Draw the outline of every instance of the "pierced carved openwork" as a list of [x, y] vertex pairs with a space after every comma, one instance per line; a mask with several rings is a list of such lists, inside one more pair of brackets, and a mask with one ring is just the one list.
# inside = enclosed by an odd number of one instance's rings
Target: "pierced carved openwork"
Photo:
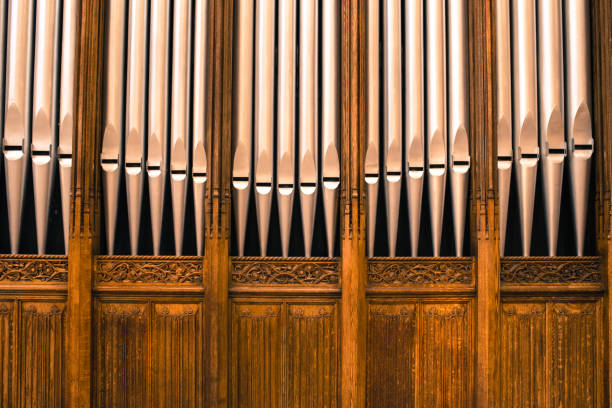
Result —
[[133, 257], [111, 256], [97, 257], [95, 269], [95, 279], [96, 283], [163, 283], [186, 284], [202, 284], [203, 280], [203, 263], [201, 258], [197, 257]]
[[542, 283], [548, 284], [571, 283], [602, 283], [600, 265], [599, 257], [554, 257], [556, 258], [542, 257], [525, 258], [523, 257], [509, 257], [501, 259], [501, 282], [507, 284], [529, 284]]
[[373, 286], [425, 285], [434, 284], [473, 284], [473, 263], [472, 258], [465, 258], [372, 258], [368, 264], [368, 285]]
[[259, 258], [241, 257], [233, 260], [233, 266], [231, 278], [231, 283], [235, 285], [253, 284], [258, 285], [296, 285], [300, 286], [313, 285], [339, 285], [340, 267], [337, 261], [326, 258]]
[[67, 282], [68, 276], [68, 264], [66, 256], [7, 255], [9, 256], [0, 256], [0, 282], [4, 281], [21, 282]]

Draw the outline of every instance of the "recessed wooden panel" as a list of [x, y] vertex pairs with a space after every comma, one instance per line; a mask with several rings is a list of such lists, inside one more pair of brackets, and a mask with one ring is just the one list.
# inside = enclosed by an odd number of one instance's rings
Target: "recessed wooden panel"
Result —
[[7, 407], [11, 406], [12, 395], [13, 367], [13, 341], [14, 336], [13, 331], [14, 324], [13, 319], [14, 314], [13, 310], [14, 306], [14, 302], [2, 302], [0, 305], [0, 407]]
[[545, 303], [512, 303], [502, 305], [502, 388], [502, 407], [538, 407], [546, 405], [545, 371], [546, 363], [545, 347], [546, 307]]
[[232, 317], [232, 366], [231, 401], [233, 407], [269, 408], [278, 407], [284, 407], [283, 400], [283, 384], [282, 359], [284, 342], [281, 324], [281, 304], [239, 304], [234, 306]]
[[20, 406], [63, 407], [64, 395], [64, 365], [63, 356], [65, 305], [60, 303], [23, 303], [21, 317], [21, 331], [18, 339], [20, 351], [19, 388], [19, 394]]
[[95, 347], [95, 362], [94, 366], [95, 384], [95, 391], [94, 404], [99, 407], [140, 407], [145, 406], [147, 393], [146, 384], [146, 372], [147, 328], [148, 316], [146, 304], [124, 303], [96, 303], [96, 324], [94, 341]]
[[468, 303], [450, 303], [448, 304], [423, 304], [422, 319], [422, 325], [420, 337], [421, 352], [419, 356], [422, 360], [419, 369], [422, 386], [419, 386], [418, 397], [421, 401], [418, 405], [424, 407], [473, 407], [473, 388], [472, 384], [473, 368], [471, 313]]
[[416, 354], [418, 339], [416, 334], [417, 324], [417, 309], [416, 304], [370, 304], [369, 310], [367, 342], [367, 388], [366, 392], [367, 406], [372, 408], [379, 407], [415, 407], [415, 384]]
[[152, 380], [152, 407], [202, 407], [202, 363], [201, 306], [196, 304], [153, 304], [151, 356], [152, 360], [151, 370]]
[[597, 303], [558, 303], [551, 305], [551, 377], [551, 406], [558, 407], [593, 407], [600, 406], [597, 394], [598, 362], [596, 345], [597, 331]]
[[337, 343], [337, 326], [336, 309], [334, 305], [288, 305], [287, 365], [287, 396], [286, 407], [336, 407], [338, 403], [338, 395], [337, 370], [338, 366]]

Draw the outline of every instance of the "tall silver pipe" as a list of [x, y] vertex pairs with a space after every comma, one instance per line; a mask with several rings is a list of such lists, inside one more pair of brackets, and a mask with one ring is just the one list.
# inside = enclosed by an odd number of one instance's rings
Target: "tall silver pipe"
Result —
[[103, 173], [106, 230], [108, 252], [112, 255], [114, 251], [120, 178], [121, 169], [123, 165], [123, 109], [124, 103], [123, 92], [124, 88], [125, 34], [126, 0], [106, 0], [108, 19], [107, 17], [105, 59], [106, 64], [105, 73], [106, 77], [104, 87], [105, 94], [104, 115], [104, 130], [101, 155], [101, 166]]
[[23, 203], [25, 194], [25, 183], [28, 166], [28, 159], [30, 151], [32, 70], [34, 26], [34, 2], [30, 0], [10, 0], [8, 9], [6, 80], [6, 88], [4, 134], [4, 141], [3, 146], [5, 162], [5, 170], [11, 253], [18, 253]]
[[238, 0], [236, 4], [237, 10], [237, 17], [236, 21], [237, 27], [235, 51], [235, 67], [234, 78], [236, 93], [234, 101], [234, 128], [233, 139], [234, 151], [232, 173], [233, 196], [238, 252], [240, 256], [244, 255], [245, 238], [251, 182], [252, 144], [252, 102], [253, 48], [254, 0]]
[[467, 0], [453, 0], [448, 3], [448, 26], [449, 68], [448, 72], [449, 116], [448, 142], [450, 178], [452, 197], [452, 203], [456, 256], [462, 256], [464, 237], [467, 202], [468, 180], [468, 173], [470, 168], [469, 133], [469, 115], [468, 62]]
[[544, 199], [545, 205], [549, 255], [554, 257], [556, 253], [558, 235], [564, 160], [566, 152], [566, 145], [564, 135], [563, 70], [563, 42], [562, 15], [561, 0], [540, 0], [538, 14], [538, 38], [539, 50], [538, 54], [539, 84], [539, 136], [542, 153], [541, 157], [542, 161]]
[[427, 129], [428, 155], [427, 161], [429, 181], [429, 201], [431, 217], [433, 252], [435, 257], [440, 254], [446, 179], [446, 135], [447, 131], [446, 122], [446, 31], [445, 2], [441, 0], [427, 0], [426, 4], [427, 52], [427, 111], [428, 125]]
[[368, 0], [367, 9], [367, 51], [368, 55], [367, 66], [367, 146], [365, 160], [365, 180], [367, 188], [367, 222], [368, 256], [372, 257], [374, 253], [379, 177], [379, 147], [380, 93], [379, 78], [379, 0]]
[[513, 56], [514, 108], [514, 150], [519, 202], [523, 255], [528, 256], [530, 251], [532, 228], [534, 200], [539, 153], [538, 140], [538, 128], [536, 42], [536, 13], [534, 0], [515, 0], [513, 4]]
[[277, 146], [277, 175], [278, 187], [277, 194], [279, 214], [282, 252], [283, 256], [288, 256], [291, 227], [291, 223], [294, 193], [295, 173], [294, 165], [295, 159], [295, 120], [296, 60], [296, 0], [279, 1], [278, 72], [278, 103]]
[[566, 81], [567, 107], [566, 125], [567, 133], [571, 191], [573, 200], [576, 246], [578, 256], [584, 255], [584, 246], [586, 227], [586, 217], [588, 209], [588, 198], [591, 162], [593, 151], [591, 100], [590, 38], [589, 15], [590, 11], [589, 2], [580, 0], [565, 0], [564, 4], [565, 8]]
[[424, 64], [423, 41], [423, 2], [405, 2], [405, 75], [406, 97], [405, 115], [406, 131], [405, 135], [406, 163], [406, 183], [408, 198], [408, 208], [411, 251], [411, 256], [417, 256], [418, 250], [424, 174], [424, 77], [423, 68]]
[[190, 51], [191, 47], [191, 0], [176, 0], [174, 6], [173, 39], [172, 72], [171, 119], [171, 141], [170, 164], [172, 200], [174, 227], [175, 251], [177, 255], [182, 255], [187, 189], [188, 172], [190, 168], [189, 157], [189, 123], [190, 111], [189, 100], [191, 69]]
[[499, 196], [500, 250], [500, 256], [504, 255], [509, 197], [512, 168], [512, 143], [512, 89], [511, 70], [510, 13], [508, 0], [496, 0], [496, 44], [497, 94], [497, 115], [496, 119], [497, 135], [497, 159]]
[[56, 123], [57, 117], [57, 110], [58, 70], [59, 66], [60, 2], [56, 0], [40, 1], [36, 10], [35, 46], [32, 102], [33, 106], [32, 131], [32, 174], [33, 178], [37, 244], [38, 253], [43, 254], [46, 248], [49, 211], [54, 179], [57, 131]]
[[299, 170], [300, 198], [304, 239], [305, 253], [307, 257], [311, 255], [317, 192], [318, 151], [317, 140], [317, 113], [318, 109], [317, 98], [317, 72], [318, 10], [317, 1], [301, 1], [300, 6], [300, 21], [299, 44], [300, 50], [299, 93]]
[[402, 169], [402, 127], [401, 62], [401, 9], [400, 0], [384, 0], [384, 117], [384, 128], [385, 148], [384, 152], [385, 166], [385, 180], [389, 255], [393, 257], [396, 252]]
[[146, 41], [147, 19], [147, 5], [145, 0], [131, 0], [129, 8], [128, 33], [127, 73], [126, 84], [126, 124], [125, 147], [125, 170], [131, 254], [136, 255], [138, 251], [143, 185], [145, 137], [145, 96], [146, 88], [145, 81], [147, 69], [147, 46]]
[[196, 237], [197, 255], [203, 255], [204, 247], [204, 232], [205, 190], [207, 178], [206, 131], [206, 89], [207, 39], [207, 14], [208, 0], [201, 0], [196, 2], [195, 11], [195, 33], [194, 56], [193, 127], [193, 145], [192, 156], [193, 164], [192, 168]]
[[322, 134], [321, 168], [323, 200], [327, 238], [328, 256], [332, 257], [334, 252], [336, 227], [338, 208], [338, 195], [340, 183], [340, 166], [338, 148], [339, 116], [339, 36], [339, 2], [335, 0], [327, 0], [322, 3], [322, 76], [322, 103], [321, 108], [322, 126], [321, 130]]
[[148, 179], [153, 251], [154, 255], [159, 255], [162, 237], [161, 235], [167, 168], [168, 124], [168, 89], [170, 26], [170, 0], [153, 0], [151, 4], [149, 58], [149, 78], [148, 135], [147, 139], [148, 145], [146, 166]]
[[75, 96], [75, 68], [76, 46], [76, 31], [78, 14], [80, 6], [76, 0], [64, 0], [63, 8], [62, 31], [61, 60], [59, 132], [58, 155], [63, 227], [64, 237], [64, 250], [68, 254], [69, 236], [70, 198], [72, 184], [72, 146], [74, 122]]
[[273, 164], [274, 110], [274, 56], [275, 4], [271, 1], [258, 1], [256, 5], [256, 34], [255, 41], [256, 47], [255, 64], [255, 135], [254, 139], [255, 151], [255, 194], [260, 244], [260, 255], [265, 256], [267, 252], [267, 246], [271, 205], [272, 201]]

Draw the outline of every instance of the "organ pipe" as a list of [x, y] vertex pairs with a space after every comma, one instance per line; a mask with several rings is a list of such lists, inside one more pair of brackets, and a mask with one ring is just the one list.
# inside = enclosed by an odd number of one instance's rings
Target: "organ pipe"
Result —
[[163, 208], [166, 184], [167, 164], [168, 129], [168, 88], [170, 25], [170, 0], [153, 0], [151, 4], [150, 33], [149, 60], [149, 67], [148, 146], [146, 167], [148, 180], [153, 250], [154, 255], [160, 255]]
[[23, 203], [25, 194], [25, 183], [28, 165], [28, 158], [30, 151], [31, 111], [31, 91], [34, 25], [34, 2], [30, 0], [10, 0], [8, 8], [6, 87], [4, 129], [4, 141], [3, 146], [5, 162], [5, 169], [11, 252], [14, 254], [18, 252]]
[[428, 152], [429, 200], [431, 219], [433, 252], [435, 256], [439, 256], [441, 240], [446, 180], [446, 55], [445, 5], [443, 0], [427, 0], [426, 7], [426, 21], [427, 31], [426, 35], [427, 65], [427, 119], [428, 123], [427, 132]]
[[590, 3], [582, 0], [565, 0], [565, 18], [566, 70], [567, 76], [566, 80], [567, 110], [566, 122], [570, 177], [571, 194], [573, 202], [576, 249], [579, 256], [584, 255], [584, 246], [591, 162], [594, 142], [592, 136], [590, 81], [590, 32], [589, 23]]
[[49, 211], [55, 170], [56, 139], [57, 135], [56, 121], [57, 115], [56, 109], [59, 59], [60, 2], [55, 0], [39, 2], [36, 12], [35, 46], [32, 102], [33, 106], [32, 135], [32, 173], [34, 189], [34, 200], [38, 254], [45, 254]]
[[539, 90], [539, 136], [542, 155], [543, 186], [549, 251], [549, 256], [555, 256], [557, 244], [564, 160], [566, 152], [566, 145], [564, 135], [563, 73], [562, 13], [560, 0], [540, 0], [538, 16], [538, 44], [540, 45], [538, 54]]
[[191, 65], [190, 61], [191, 17], [191, 2], [187, 0], [177, 0], [174, 4], [172, 75], [171, 113], [171, 130], [170, 165], [172, 201], [174, 228], [175, 251], [178, 256], [182, 254], [183, 244], [188, 172], [190, 168], [189, 157], [189, 145], [190, 89]]
[[207, 178], [207, 162], [205, 138], [206, 130], [206, 96], [207, 30], [207, 0], [196, 1], [195, 12], [195, 32], [194, 55], [193, 134], [192, 164], [193, 193], [195, 216], [196, 239], [197, 255], [203, 255], [204, 243], [204, 215], [205, 189]]
[[103, 173], [106, 229], [108, 253], [113, 255], [116, 228], [119, 188], [120, 184], [119, 180], [123, 158], [122, 140], [123, 128], [123, 94], [124, 84], [125, 16], [126, 4], [125, 0], [107, 0], [108, 25], [106, 31], [108, 35], [106, 43], [105, 58], [106, 66], [105, 70], [106, 74], [104, 89], [105, 93], [104, 116], [104, 128], [101, 157], [101, 165]]
[[538, 138], [537, 97], [536, 36], [535, 0], [514, 0], [513, 5], [513, 71], [514, 93], [514, 150], [518, 191], [523, 256], [529, 255], [530, 250], [537, 167], [539, 156]]
[[258, 1], [256, 5], [256, 24], [255, 87], [255, 132], [254, 136], [255, 154], [254, 166], [255, 170], [255, 193], [260, 245], [260, 252], [261, 256], [266, 256], [272, 198], [273, 168], [274, 97], [273, 93], [274, 73], [274, 55], [275, 7], [274, 2]]
[[237, 23], [235, 62], [236, 69], [235, 74], [236, 93], [234, 111], [234, 150], [232, 174], [232, 180], [238, 253], [240, 257], [244, 255], [244, 251], [251, 180], [252, 132], [252, 95], [253, 49], [254, 0], [238, 0], [236, 5], [237, 9], [236, 25]]
[[278, 50], [279, 54], [278, 69], [278, 103], [277, 146], [277, 175], [278, 189], [277, 194], [279, 214], [282, 252], [283, 256], [288, 256], [294, 193], [295, 171], [294, 167], [295, 155], [295, 98], [296, 84], [295, 80], [296, 64], [296, 2], [292, 0], [279, 2], [279, 23]]

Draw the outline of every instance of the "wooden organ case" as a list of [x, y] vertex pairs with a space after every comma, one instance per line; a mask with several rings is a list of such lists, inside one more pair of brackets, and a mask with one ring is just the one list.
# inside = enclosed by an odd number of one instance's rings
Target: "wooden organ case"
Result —
[[612, 242], [612, 6], [608, 1], [458, 0], [111, 0], [10, 0], [0, 7], [2, 73], [2, 158], [0, 162], [0, 340], [0, 407], [175, 407], [604, 407], [612, 405], [612, 300], [610, 293]]

